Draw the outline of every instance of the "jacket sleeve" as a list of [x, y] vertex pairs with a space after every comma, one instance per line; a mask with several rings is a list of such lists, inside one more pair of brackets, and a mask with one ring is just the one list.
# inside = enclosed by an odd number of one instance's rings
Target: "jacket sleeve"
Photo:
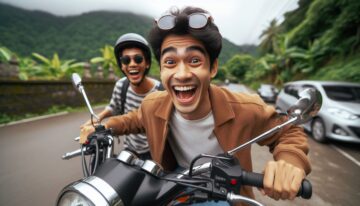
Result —
[[143, 125], [141, 111], [141, 107], [138, 109], [136, 109], [127, 113], [127, 114], [115, 116], [111, 117], [105, 124], [106, 129], [107, 128], [111, 128], [116, 135], [126, 135], [131, 133], [134, 134], [146, 132]]
[[[268, 145], [270, 150], [273, 154], [274, 160], [283, 160], [299, 168], [304, 169], [305, 173], [309, 174], [311, 170], [310, 162], [307, 156], [309, 149], [307, 138], [307, 136], [301, 127], [294, 125], [288, 125], [278, 132], [269, 138], [259, 142], [259, 145]], [[262, 132], [266, 131], [272, 128], [285, 122], [285, 121], [289, 119], [285, 116], [278, 115], [274, 108], [265, 104], [262, 105], [258, 114], [262, 118], [258, 118], [260, 123], [259, 127]]]

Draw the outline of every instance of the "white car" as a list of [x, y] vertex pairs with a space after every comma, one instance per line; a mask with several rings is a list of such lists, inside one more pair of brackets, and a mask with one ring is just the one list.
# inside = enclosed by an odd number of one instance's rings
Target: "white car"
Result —
[[276, 101], [276, 109], [282, 112], [286, 112], [290, 105], [296, 101], [298, 97], [298, 93], [307, 88], [314, 88], [320, 92], [322, 96], [322, 106], [318, 114], [308, 123], [304, 125], [305, 129], [311, 132], [314, 139], [319, 142], [325, 143], [328, 139], [332, 139], [349, 142], [355, 142], [360, 143], [360, 84], [356, 83], [321, 81], [296, 81], [294, 82], [290, 82], [286, 84], [279, 94]]

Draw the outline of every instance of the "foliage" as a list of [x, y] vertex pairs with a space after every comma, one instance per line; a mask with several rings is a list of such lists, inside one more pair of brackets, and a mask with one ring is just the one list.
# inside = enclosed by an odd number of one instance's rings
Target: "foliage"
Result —
[[117, 64], [117, 62], [114, 53], [114, 49], [113, 47], [109, 45], [105, 45], [104, 47], [100, 49], [101, 55], [101, 56], [91, 58], [90, 61], [93, 64], [100, 64], [104, 70], [105, 76], [108, 74], [110, 68], [112, 68], [117, 76], [121, 76], [122, 74]]
[[271, 21], [269, 27], [263, 31], [261, 35], [260, 34], [260, 38], [264, 38], [263, 39], [259, 46], [260, 46], [261, 51], [264, 53], [271, 53], [275, 52], [276, 48], [276, 42], [280, 32], [280, 29], [277, 23], [276, 19], [275, 19]]
[[290, 11], [284, 14], [285, 19], [284, 20], [281, 24], [280, 26], [280, 30], [285, 33], [289, 31], [300, 24], [306, 17], [306, 14], [313, 0], [299, 0], [298, 3], [299, 7], [292, 11]]
[[354, 56], [358, 56], [360, 49], [360, 1], [350, 0], [299, 0], [299, 8], [285, 14], [285, 21], [278, 27], [274, 20], [267, 29], [261, 34], [264, 38], [260, 45], [261, 50], [266, 52], [263, 56], [257, 59], [254, 65], [252, 72], [247, 71], [245, 75], [245, 82], [254, 85], [254, 82], [261, 81], [281, 85], [285, 82], [295, 80], [308, 78], [313, 79], [353, 81], [359, 81], [359, 71], [360, 66], [358, 61], [352, 60]]
[[5, 47], [0, 47], [0, 62], [8, 62], [10, 61], [12, 56], [12, 52], [8, 49]]
[[33, 57], [41, 63], [40, 67], [36, 67], [38, 72], [36, 73], [36, 77], [41, 77], [47, 79], [58, 79], [69, 78], [73, 72], [81, 73], [85, 63], [81, 62], [75, 63], [75, 60], [71, 60], [61, 61], [57, 53], [54, 54], [52, 59], [49, 59], [42, 55], [37, 53], [33, 53]]
[[[98, 49], [106, 45], [114, 45], [117, 38], [121, 35], [130, 32], [134, 32], [146, 37], [153, 23], [153, 19], [149, 17], [126, 12], [118, 12], [102, 11], [90, 12], [75, 16], [59, 17], [45, 12], [25, 10], [8, 5], [0, 3], [0, 46], [5, 46], [15, 52], [22, 56], [29, 56], [34, 52], [49, 55], [57, 53], [64, 59], [76, 59], [80, 61], [88, 61], [92, 58], [98, 56]], [[221, 65], [238, 52], [256, 54], [256, 46], [247, 45], [243, 47], [238, 46], [223, 38], [223, 48], [219, 60]]]
[[246, 72], [246, 71], [251, 70], [251, 69], [253, 65], [254, 59], [252, 56], [248, 55], [238, 55], [240, 54], [233, 56], [226, 64], [225, 66], [230, 75], [231, 75], [235, 77], [240, 80], [243, 79]]
[[152, 56], [152, 61], [150, 70], [149, 75], [150, 76], [159, 80], [160, 80], [160, 69], [159, 65], [154, 56]]
[[216, 75], [214, 79], [221, 80], [221, 81], [225, 81], [225, 79], [228, 79], [229, 74], [226, 68], [224, 67], [220, 67], [220, 69], [219, 67]]
[[319, 80], [325, 80], [344, 81], [355, 82], [360, 83], [360, 56], [358, 53], [356, 56], [349, 58], [344, 61], [344, 59], [336, 59], [330, 64], [329, 65], [322, 68], [315, 73], [310, 78], [310, 79]]

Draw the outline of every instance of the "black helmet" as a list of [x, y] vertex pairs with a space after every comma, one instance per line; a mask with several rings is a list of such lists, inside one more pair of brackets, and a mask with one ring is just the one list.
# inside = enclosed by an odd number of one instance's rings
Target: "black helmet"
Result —
[[121, 68], [120, 55], [124, 49], [129, 48], [138, 48], [142, 50], [144, 54], [146, 60], [149, 64], [149, 68], [145, 70], [145, 74], [147, 74], [148, 73], [151, 66], [151, 53], [149, 45], [146, 39], [141, 36], [141, 35], [134, 33], [128, 33], [119, 37], [115, 44], [114, 51], [115, 57], [117, 61], [119, 67]]

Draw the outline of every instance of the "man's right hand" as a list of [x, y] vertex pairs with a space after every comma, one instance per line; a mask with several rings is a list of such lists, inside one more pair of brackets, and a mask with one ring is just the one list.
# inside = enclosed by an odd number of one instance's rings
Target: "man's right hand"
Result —
[[87, 142], [88, 136], [94, 132], [95, 132], [95, 128], [90, 124], [90, 125], [82, 127], [80, 131], [80, 138], [79, 143], [82, 144], [83, 144]]

